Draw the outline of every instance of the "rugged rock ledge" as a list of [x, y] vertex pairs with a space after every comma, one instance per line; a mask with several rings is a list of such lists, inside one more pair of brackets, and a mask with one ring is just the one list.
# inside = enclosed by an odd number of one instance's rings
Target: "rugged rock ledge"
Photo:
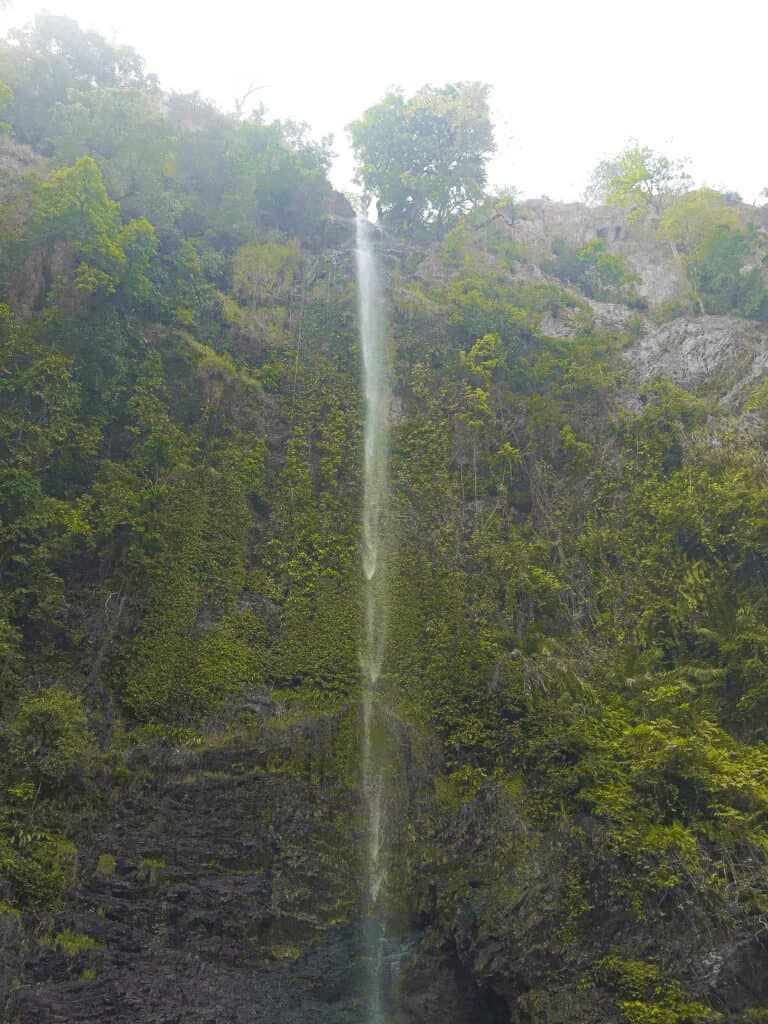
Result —
[[[25, 918], [23, 943], [18, 940], [22, 922], [15, 918], [4, 932], [4, 981], [15, 973], [6, 1019], [27, 1022], [121, 1021], [188, 1022], [304, 1021], [308, 1012], [315, 1020], [354, 1021], [359, 988], [359, 930], [356, 926], [359, 886], [357, 799], [343, 768], [353, 760], [354, 714], [348, 711], [294, 722], [277, 719], [248, 735], [218, 735], [197, 749], [156, 748], [134, 758], [123, 784], [113, 791], [97, 820], [74, 827], [80, 850], [79, 885], [69, 905], [57, 915]], [[68, 932], [94, 941], [68, 949], [55, 938]]]
[[633, 381], [643, 383], [655, 377], [663, 377], [688, 390], [704, 390], [718, 395], [720, 403], [725, 407], [738, 406], [740, 398], [762, 378], [768, 369], [768, 326], [731, 316], [703, 316], [698, 318], [684, 317], [659, 325], [647, 325], [644, 337], [625, 354]]
[[[354, 759], [357, 741], [357, 710], [349, 706], [331, 714], [264, 719], [256, 730], [213, 733], [197, 748], [152, 747], [131, 759], [125, 779], [99, 815], [74, 827], [81, 853], [78, 886], [67, 906], [56, 915], [1, 915], [3, 1020], [27, 1024], [134, 1022], [141, 1024], [247, 1024], [359, 1023], [366, 976], [361, 920], [360, 810]], [[489, 781], [470, 800], [435, 802], [435, 784], [444, 788], [440, 767], [413, 732], [392, 717], [386, 723], [395, 754], [403, 812], [390, 836], [393, 889], [401, 893], [400, 936], [390, 949], [394, 1020], [402, 1024], [527, 1024], [531, 1021], [619, 1024], [612, 984], [595, 975], [595, 965], [608, 957], [659, 962], [662, 975], [683, 979], [687, 996], [728, 1012], [728, 1021], [747, 1021], [747, 1009], [768, 999], [768, 931], [763, 920], [742, 909], [723, 891], [716, 904], [704, 876], [688, 879], [685, 900], [653, 901], [631, 910], [619, 858], [610, 859], [589, 818], [542, 833], [527, 820], [517, 796], [505, 786]]]
[[[32, 1024], [125, 1022], [215, 1024], [302, 1024], [307, 1020], [343, 1024], [359, 1023], [367, 975], [361, 918], [363, 866], [362, 812], [358, 787], [359, 721], [354, 704], [323, 714], [296, 713], [269, 701], [254, 706], [248, 731], [231, 724], [208, 735], [195, 747], [152, 745], [133, 752], [100, 810], [71, 825], [79, 849], [78, 884], [66, 906], [58, 914], [0, 914], [0, 1020]], [[392, 886], [400, 891], [401, 925], [413, 929], [427, 873], [412, 858], [421, 855], [434, 810], [434, 783], [417, 736], [394, 716], [384, 724], [398, 769], [394, 788], [403, 813], [393, 815], [388, 842], [393, 851]], [[390, 960], [395, 974], [403, 955], [395, 942]]]

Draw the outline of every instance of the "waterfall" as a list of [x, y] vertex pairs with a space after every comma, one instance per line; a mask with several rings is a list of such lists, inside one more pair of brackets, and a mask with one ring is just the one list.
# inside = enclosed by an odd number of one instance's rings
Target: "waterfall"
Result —
[[382, 1024], [384, 1012], [382, 997], [384, 941], [380, 896], [385, 877], [382, 849], [386, 812], [384, 788], [387, 753], [376, 736], [375, 721], [386, 635], [386, 557], [385, 524], [386, 519], [389, 400], [386, 348], [386, 324], [383, 308], [383, 294], [376, 263], [373, 240], [375, 228], [363, 217], [358, 217], [356, 224], [356, 257], [364, 400], [362, 559], [365, 612], [365, 623], [360, 650], [363, 685], [362, 710], [362, 781], [367, 820], [366, 873], [366, 954], [370, 968], [368, 976], [368, 1024]]

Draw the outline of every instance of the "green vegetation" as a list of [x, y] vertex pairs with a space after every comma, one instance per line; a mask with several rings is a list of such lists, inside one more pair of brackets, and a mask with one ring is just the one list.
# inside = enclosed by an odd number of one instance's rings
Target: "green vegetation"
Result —
[[486, 180], [486, 162], [494, 147], [488, 104], [488, 87], [475, 81], [448, 85], [442, 88], [425, 87], [407, 100], [400, 91], [389, 93], [381, 102], [367, 110], [349, 129], [358, 164], [358, 178], [368, 195], [375, 196], [382, 214], [388, 222], [413, 229], [424, 223], [442, 225], [460, 213], [465, 212], [482, 199]]
[[625, 259], [619, 254], [608, 253], [604, 240], [598, 238], [580, 248], [570, 245], [564, 238], [555, 238], [552, 245], [552, 254], [542, 260], [542, 270], [576, 286], [586, 295], [599, 300], [624, 302], [634, 305], [642, 305], [641, 301], [634, 288], [638, 278], [627, 268]]
[[151, 885], [156, 885], [162, 877], [167, 867], [167, 861], [163, 858], [154, 858], [150, 857], [141, 859], [138, 868], [138, 874], [140, 879]]
[[663, 982], [658, 967], [647, 963], [623, 960], [614, 956], [609, 956], [596, 963], [593, 969], [593, 981], [614, 991], [617, 997], [617, 1005], [628, 1024], [705, 1024], [724, 1020], [723, 1015], [698, 1002], [687, 1000], [678, 982]]
[[676, 198], [669, 205], [661, 219], [659, 233], [681, 255], [693, 293], [702, 312], [717, 314], [732, 313], [768, 321], [768, 290], [762, 268], [768, 259], [768, 245], [764, 233], [756, 231], [752, 225], [744, 224], [733, 204], [722, 194], [710, 189], [700, 189]]
[[[47, 14], [0, 49], [8, 170], [0, 188], [0, 896], [12, 910], [58, 910], [77, 882], [78, 828], [104, 810], [120, 785], [153, 768], [127, 754], [162, 747], [214, 747], [220, 715], [230, 713], [243, 733], [268, 727], [255, 699], [278, 701], [298, 717], [348, 705], [359, 695], [360, 392], [350, 207], [327, 181], [330, 152], [296, 125], [225, 115], [195, 96], [165, 96], [137, 56]], [[388, 657], [382, 675], [395, 711], [439, 745], [441, 809], [455, 816], [492, 785], [513, 796], [530, 833], [570, 836], [553, 956], [578, 944], [596, 906], [585, 864], [595, 864], [634, 925], [675, 906], [724, 898], [744, 916], [768, 913], [768, 483], [765, 385], [746, 395], [750, 429], [737, 428], [714, 400], [659, 379], [637, 391], [622, 355], [644, 327], [638, 314], [601, 330], [596, 301], [641, 308], [638, 278], [609, 239], [557, 239], [546, 254], [519, 241], [513, 198], [485, 196], [485, 162], [494, 148], [484, 85], [463, 83], [387, 96], [350, 127], [363, 183], [398, 240], [386, 254], [392, 335], [391, 566]], [[686, 192], [682, 169], [644, 147], [632, 147], [597, 175], [603, 197], [632, 211], [628, 230], [672, 248], [691, 284], [681, 308], [767, 320], [766, 234], [746, 209], [709, 189]], [[630, 1024], [719, 1020], [665, 969], [616, 957], [595, 964], [592, 976]], [[262, 768], [296, 776], [331, 770], [313, 760], [311, 737], [293, 740], [288, 715], [267, 724], [287, 737]], [[351, 786], [359, 746], [346, 724], [333, 770]], [[95, 940], [63, 930], [51, 942], [69, 955], [100, 948]], [[140, 882], [158, 884], [167, 862], [149, 857], [137, 865]], [[103, 879], [115, 872], [115, 856], [103, 853], [95, 870]]]
[[[686, 271], [696, 312], [715, 314], [732, 314], [768, 321], [768, 242], [766, 234], [745, 217], [737, 199], [709, 188], [689, 190], [690, 181], [681, 164], [640, 145], [633, 145], [613, 159], [601, 162], [595, 170], [587, 194], [589, 199], [628, 208], [630, 223], [655, 218], [657, 237], [669, 243]], [[560, 240], [553, 248], [553, 258], [545, 260], [543, 269], [580, 286], [586, 293], [598, 298], [611, 298], [609, 290], [628, 284], [631, 279], [622, 277], [623, 268], [614, 261], [618, 258], [606, 253], [599, 239], [577, 252]]]
[[632, 218], [640, 218], [650, 212], [661, 213], [667, 199], [686, 190], [691, 180], [682, 161], [674, 161], [663, 154], [657, 153], [649, 147], [633, 143], [614, 158], [602, 161], [594, 170], [587, 196], [594, 201], [603, 201], [628, 208]]
[[96, 869], [98, 875], [104, 878], [108, 878], [112, 876], [116, 869], [116, 860], [113, 855], [106, 853], [99, 856]]
[[105, 944], [98, 941], [87, 935], [74, 932], [68, 929], [59, 933], [53, 938], [45, 936], [39, 940], [41, 945], [51, 945], [60, 950], [67, 956], [72, 957], [84, 952], [101, 951], [106, 949]]

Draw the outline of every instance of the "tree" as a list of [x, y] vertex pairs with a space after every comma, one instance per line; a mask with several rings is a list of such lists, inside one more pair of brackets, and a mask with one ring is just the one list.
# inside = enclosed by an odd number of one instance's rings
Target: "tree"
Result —
[[696, 292], [700, 296], [706, 312], [716, 314], [735, 313], [742, 316], [763, 320], [768, 319], [768, 291], [765, 286], [761, 266], [765, 260], [766, 237], [763, 233], [755, 232], [753, 228], [735, 229], [727, 225], [719, 225], [687, 259], [688, 276]]
[[761, 271], [766, 243], [766, 234], [744, 225], [738, 211], [725, 195], [705, 187], [675, 198], [662, 215], [658, 234], [670, 243], [676, 255], [681, 258], [701, 312], [716, 313], [732, 313], [763, 319], [768, 315], [768, 298]]
[[691, 180], [685, 171], [683, 161], [674, 161], [648, 147], [633, 143], [616, 157], [602, 161], [594, 170], [586, 195], [588, 200], [618, 205], [630, 208], [632, 218], [640, 218], [651, 212], [660, 214], [667, 196], [678, 194], [686, 190]]
[[153, 226], [145, 219], [133, 220], [121, 227], [119, 204], [108, 197], [100, 169], [92, 157], [81, 157], [75, 164], [52, 172], [47, 179], [37, 186], [33, 196], [34, 213], [31, 226], [39, 241], [47, 245], [63, 242], [69, 247], [76, 265], [74, 277], [76, 287], [86, 293], [101, 291], [109, 295], [122, 283], [127, 283], [139, 297], [146, 297], [149, 287], [147, 275], [157, 242]]
[[[0, 110], [8, 106], [12, 100], [13, 96], [12, 91], [7, 85], [0, 81]], [[10, 131], [10, 125], [4, 121], [0, 121], [0, 133], [4, 133]]]
[[171, 136], [171, 127], [162, 109], [162, 99], [156, 91], [110, 87], [71, 93], [69, 102], [58, 104], [53, 113], [51, 133], [57, 164], [69, 164], [84, 156], [92, 156], [99, 165], [108, 194], [120, 202], [123, 220], [132, 216], [149, 218], [157, 230], [168, 236], [180, 211], [180, 202], [171, 192], [175, 168], [174, 140]]
[[357, 179], [368, 197], [375, 196], [381, 212], [388, 220], [405, 225], [443, 224], [452, 217], [472, 207], [481, 199], [487, 178], [486, 161], [494, 149], [493, 132], [488, 105], [488, 86], [477, 82], [462, 82], [435, 88], [426, 86], [407, 100], [400, 91], [393, 91], [348, 127], [358, 166]]
[[741, 221], [737, 212], [721, 193], [708, 188], [702, 188], [676, 198], [670, 203], [661, 219], [659, 230], [660, 236], [671, 243], [676, 252], [691, 253], [704, 242], [706, 238], [722, 226], [737, 231], [741, 226]]
[[95, 87], [137, 88], [150, 86], [155, 79], [145, 75], [142, 58], [130, 47], [115, 47], [95, 32], [84, 31], [69, 17], [43, 13], [36, 16], [32, 25], [9, 32], [9, 41], [0, 41], [0, 77], [13, 91], [13, 101], [8, 118], [19, 141], [51, 151], [49, 136], [57, 103], [66, 103], [72, 94]]

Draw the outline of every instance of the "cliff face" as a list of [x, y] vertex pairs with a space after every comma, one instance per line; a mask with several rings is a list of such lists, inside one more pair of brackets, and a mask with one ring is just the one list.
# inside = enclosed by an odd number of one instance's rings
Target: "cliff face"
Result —
[[655, 225], [649, 221], [640, 224], [632, 223], [626, 210], [615, 206], [602, 206], [590, 207], [580, 203], [568, 204], [555, 203], [544, 200], [530, 200], [521, 204], [521, 216], [515, 223], [512, 234], [517, 241], [542, 255], [549, 252], [555, 239], [562, 238], [579, 248], [597, 239], [603, 241], [608, 251], [621, 254], [631, 268], [639, 277], [638, 292], [649, 304], [658, 306], [679, 298], [689, 291], [683, 268], [668, 244], [659, 240], [654, 232]]
[[768, 328], [764, 325], [735, 317], [719, 316], [702, 316], [697, 318], [683, 317], [661, 324], [646, 323], [642, 339], [625, 354], [633, 382], [638, 385], [661, 376], [690, 391], [700, 391], [713, 395], [724, 409], [739, 407], [768, 370]]
[[[3, 1020], [20, 1024], [230, 1022], [358, 1024], [364, 1011], [369, 967], [361, 917], [362, 815], [355, 762], [357, 710], [285, 721], [275, 705], [245, 732], [231, 724], [190, 751], [152, 745], [131, 762], [96, 814], [70, 826], [79, 850], [78, 884], [59, 913], [1, 915]], [[768, 939], [761, 921], [724, 890], [715, 895], [705, 869], [688, 877], [684, 889], [662, 902], [650, 893], [630, 910], [623, 887], [622, 863], [599, 842], [597, 823], [586, 817], [544, 831], [529, 819], [518, 797], [504, 785], [486, 784], [469, 800], [457, 804], [436, 801], [435, 787], [446, 786], [445, 773], [417, 738], [392, 720], [402, 781], [388, 841], [400, 910], [386, 955], [386, 991], [398, 1024], [621, 1023], [615, 1001], [629, 992], [655, 992], [670, 1020], [716, 1020], [705, 1013], [722, 1011], [728, 1021], [747, 1022], [768, 999]], [[653, 962], [657, 975], [627, 981], [621, 966]], [[746, 860], [740, 870], [758, 870]]]
[[[520, 216], [510, 227], [511, 238], [540, 259], [547, 256], [558, 238], [576, 249], [601, 240], [608, 253], [620, 255], [637, 278], [637, 291], [646, 306], [638, 312], [625, 305], [588, 299], [595, 325], [604, 330], [625, 330], [633, 320], [637, 341], [624, 352], [633, 390], [656, 378], [668, 379], [685, 390], [711, 395], [726, 409], [738, 408], [768, 369], [768, 328], [762, 323], [736, 316], [674, 316], [674, 306], [691, 301], [691, 291], [682, 262], [669, 243], [659, 239], [657, 218], [634, 223], [622, 207], [555, 203], [544, 200], [530, 200], [521, 204]], [[546, 314], [542, 320], [542, 331], [554, 337], [576, 338], [580, 326], [562, 312], [557, 315]], [[746, 224], [759, 228], [768, 223], [767, 208], [741, 207], [739, 211]]]
[[[88, 159], [41, 176], [29, 239], [23, 201], [7, 212], [14, 249], [3, 250], [2, 370], [17, 386], [0, 390], [3, 497], [12, 514], [1, 538], [0, 617], [0, 1019], [9, 1023], [361, 1024], [372, 966], [363, 908], [365, 821], [360, 781], [360, 382], [349, 210], [323, 179], [323, 155], [268, 125], [235, 123], [194, 106], [161, 134], [157, 174], [122, 212], [107, 194], [125, 168]], [[768, 718], [768, 587], [765, 321], [737, 315], [742, 275], [720, 274], [709, 292], [729, 313], [694, 316], [687, 266], [655, 232], [614, 208], [490, 200], [439, 238], [383, 239], [393, 376], [387, 647], [375, 737], [388, 748], [382, 971], [387, 1016], [398, 1024], [741, 1024], [768, 1019]], [[83, 244], [79, 205], [60, 213], [60, 192], [89, 197], [95, 236]], [[12, 146], [3, 158], [16, 175], [26, 170], [28, 154]], [[162, 225], [154, 243], [145, 213]], [[254, 201], [253, 168], [265, 177]]]
[[[600, 239], [608, 252], [621, 255], [638, 278], [637, 291], [652, 308], [690, 298], [690, 287], [682, 260], [671, 244], [658, 236], [659, 218], [654, 216], [633, 220], [628, 211], [622, 207], [606, 205], [588, 206], [581, 203], [559, 203], [541, 199], [531, 199], [520, 204], [519, 214], [511, 230], [512, 237], [520, 244], [540, 256], [548, 254], [558, 238], [578, 248]], [[768, 227], [768, 206], [753, 207], [734, 202], [733, 206], [742, 223], [749, 228], [764, 230]]]
[[78, 846], [78, 887], [60, 913], [29, 918], [24, 940], [13, 945], [18, 919], [8, 935], [4, 972], [17, 981], [5, 988], [6, 1019], [26, 1021], [253, 1021], [301, 1021], [309, 1011], [318, 1020], [354, 1020], [354, 1004], [359, 991], [358, 936], [353, 925], [360, 897], [359, 818], [354, 782], [354, 711], [295, 723], [261, 710], [253, 731], [243, 734], [231, 726], [191, 751], [156, 743], [134, 757], [86, 820], [70, 824]]
[[[757, 918], [724, 892], [715, 897], [706, 873], [687, 878], [685, 892], [660, 903], [649, 898], [639, 915], [628, 907], [622, 888], [622, 866], [599, 842], [595, 822], [585, 818], [557, 830], [536, 830], [503, 788], [488, 786], [443, 825], [443, 863], [463, 866], [451, 880], [443, 874], [445, 889], [438, 898], [438, 911], [427, 940], [418, 949], [402, 981], [402, 1021], [421, 1024], [440, 1019], [459, 1024], [474, 1022], [609, 1022], [618, 1024], [626, 1018], [616, 1001], [652, 996], [636, 1019], [750, 1021], [768, 997], [768, 939]], [[651, 961], [656, 969], [644, 982], [626, 975]], [[461, 898], [456, 899], [458, 877], [466, 883]], [[682, 983], [685, 993], [668, 983], [671, 977]]]
[[[229, 710], [192, 749], [154, 742], [133, 754], [83, 818], [73, 814], [68, 827], [78, 847], [77, 884], [60, 912], [22, 915], [10, 911], [1, 915], [3, 1020], [24, 1022], [215, 1022], [279, 1024], [312, 1020], [337, 1024], [358, 1022], [366, 1004], [369, 973], [362, 908], [364, 815], [359, 788], [359, 717], [356, 705], [326, 714], [297, 713], [266, 697]], [[386, 842], [396, 852], [391, 883], [398, 892], [401, 934], [388, 951], [393, 980], [415, 939], [414, 923], [426, 920], [429, 878], [424, 849], [435, 823], [435, 760], [415, 734], [393, 718], [384, 723], [397, 769], [397, 807], [393, 809]]]

